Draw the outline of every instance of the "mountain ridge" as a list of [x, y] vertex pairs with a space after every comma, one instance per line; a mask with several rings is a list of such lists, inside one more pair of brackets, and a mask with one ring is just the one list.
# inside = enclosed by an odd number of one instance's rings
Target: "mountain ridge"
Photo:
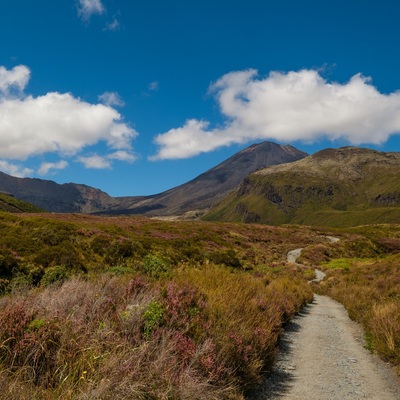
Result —
[[392, 152], [380, 152], [376, 150], [354, 147], [344, 147], [337, 149], [325, 149], [293, 163], [273, 166], [259, 170], [248, 176], [229, 196], [216, 206], [204, 218], [213, 220], [268, 223], [272, 225], [293, 223], [298, 224], [323, 225], [335, 227], [357, 225], [365, 223], [386, 222], [400, 222], [400, 153]]
[[236, 154], [190, 181], [184, 184], [155, 195], [147, 196], [135, 196], [113, 197], [102, 191], [86, 185], [73, 183], [59, 184], [53, 181], [34, 178], [17, 178], [0, 172], [0, 191], [9, 192], [19, 199], [30, 202], [42, 208], [52, 212], [76, 212], [106, 214], [143, 214], [151, 216], [163, 216], [180, 215], [193, 212], [196, 216], [198, 211], [203, 212], [225, 196], [250, 173], [268, 165], [293, 161], [304, 158], [307, 154], [289, 145], [280, 145], [270, 142], [263, 142], [258, 144], [254, 144]]
[[263, 142], [258, 144], [254, 144], [235, 154], [226, 160], [186, 183], [156, 195], [145, 197], [139, 200], [127, 197], [121, 203], [111, 207], [109, 211], [135, 213], [144, 208], [148, 208], [147, 215], [181, 215], [186, 213], [210, 208], [214, 203], [223, 198], [249, 174], [265, 166], [291, 162], [305, 157], [308, 154], [288, 145], [280, 145], [270, 142]]

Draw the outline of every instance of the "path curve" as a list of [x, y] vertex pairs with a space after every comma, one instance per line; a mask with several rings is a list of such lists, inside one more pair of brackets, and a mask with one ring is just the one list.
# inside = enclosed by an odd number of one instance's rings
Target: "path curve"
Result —
[[300, 248], [292, 250], [287, 253], [287, 262], [290, 263], [296, 264], [296, 261], [299, 256], [300, 256], [303, 249], [304, 248]]
[[[297, 258], [300, 257], [303, 248], [300, 248], [289, 251], [287, 254], [287, 262], [290, 263], [297, 264]], [[326, 274], [320, 270], [316, 269], [315, 270], [315, 279], [310, 280], [309, 282], [319, 282], [323, 280], [325, 278]], [[336, 239], [338, 238], [329, 237], [332, 239]]]
[[[359, 325], [349, 319], [347, 312], [341, 304], [325, 296], [314, 295], [314, 302], [303, 309], [286, 328], [280, 343], [280, 349], [274, 369], [257, 391], [248, 396], [247, 400], [357, 400], [361, 399], [374, 400], [400, 400], [400, 381], [393, 368], [386, 364], [363, 347], [363, 332]], [[299, 248], [288, 252], [286, 260], [290, 263], [295, 263], [303, 249]], [[316, 268], [316, 277], [313, 281], [321, 281], [326, 275]], [[338, 238], [326, 236], [326, 239], [332, 243], [337, 242]]]
[[400, 382], [393, 370], [363, 347], [362, 332], [357, 324], [350, 320], [342, 305], [326, 296], [315, 295], [315, 299], [312, 304], [304, 308], [303, 312], [296, 316], [286, 329], [281, 341], [281, 351], [278, 356], [274, 370], [266, 379], [259, 391], [249, 396], [248, 400], [270, 400], [274, 399], [285, 400], [357, 400], [361, 399], [378, 400], [400, 400]]

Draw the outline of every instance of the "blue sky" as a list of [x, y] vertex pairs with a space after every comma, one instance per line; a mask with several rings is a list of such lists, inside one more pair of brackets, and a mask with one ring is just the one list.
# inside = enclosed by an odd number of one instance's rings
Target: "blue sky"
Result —
[[400, 6], [396, 0], [303, 0], [270, 1], [266, 0], [56, 0], [5, 0], [0, 3], [0, 170], [12, 175], [54, 180], [59, 183], [76, 182], [99, 188], [114, 196], [155, 194], [186, 182], [251, 144], [265, 140], [288, 144], [310, 153], [326, 148], [353, 144], [385, 151], [400, 151], [400, 25], [398, 21]]

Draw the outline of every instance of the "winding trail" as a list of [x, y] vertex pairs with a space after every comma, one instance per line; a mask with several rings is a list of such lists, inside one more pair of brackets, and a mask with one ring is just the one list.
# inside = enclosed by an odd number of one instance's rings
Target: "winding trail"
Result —
[[[325, 296], [314, 295], [314, 302], [303, 309], [285, 329], [280, 346], [280, 350], [274, 370], [268, 375], [258, 391], [249, 395], [248, 400], [266, 400], [270, 399], [293, 400], [357, 400], [361, 399], [378, 400], [400, 400], [400, 383], [398, 378], [391, 367], [380, 360], [363, 347], [363, 332], [357, 324], [350, 320], [346, 311], [339, 303]], [[288, 253], [288, 262], [295, 263], [302, 249], [297, 249]], [[316, 280], [323, 279], [323, 272], [316, 270]], [[331, 241], [337, 241], [336, 238], [327, 238]]]

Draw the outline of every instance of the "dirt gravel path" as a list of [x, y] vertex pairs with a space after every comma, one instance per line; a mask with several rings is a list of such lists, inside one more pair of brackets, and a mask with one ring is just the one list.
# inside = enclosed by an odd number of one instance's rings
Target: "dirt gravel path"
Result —
[[390, 367], [371, 354], [363, 347], [362, 332], [358, 326], [350, 320], [343, 306], [328, 297], [315, 295], [314, 303], [305, 308], [288, 326], [281, 341], [281, 350], [274, 371], [268, 376], [260, 389], [248, 397], [249, 400], [285, 399], [318, 400], [356, 400], [360, 399], [381, 400], [400, 400], [400, 386], [398, 378]]
[[297, 258], [300, 256], [303, 249], [304, 248], [300, 248], [292, 250], [287, 253], [287, 262], [290, 263], [296, 263]]
[[[306, 307], [286, 328], [281, 340], [280, 349], [274, 369], [258, 390], [247, 397], [248, 400], [270, 400], [274, 399], [289, 400], [357, 400], [361, 399], [378, 400], [400, 400], [400, 380], [391, 367], [365, 349], [363, 345], [363, 332], [359, 325], [349, 319], [347, 312], [341, 304], [325, 296], [314, 295], [314, 302]], [[303, 249], [299, 248], [288, 252], [287, 257], [287, 262], [295, 264]], [[312, 280], [318, 282], [325, 278], [325, 273], [316, 269], [316, 278]], [[327, 240], [332, 243], [338, 242], [338, 238], [327, 236]]]

